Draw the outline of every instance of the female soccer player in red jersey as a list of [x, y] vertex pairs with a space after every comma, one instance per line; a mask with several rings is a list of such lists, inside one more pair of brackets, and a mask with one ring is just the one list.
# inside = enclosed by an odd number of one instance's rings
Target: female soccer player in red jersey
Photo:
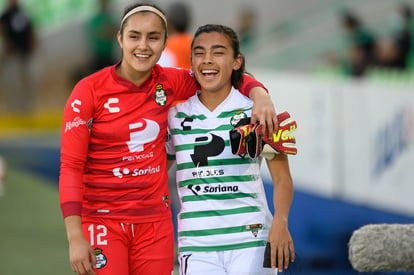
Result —
[[[155, 6], [140, 4], [128, 8], [123, 17], [117, 39], [124, 55], [118, 64], [103, 69], [81, 80], [73, 89], [64, 110], [61, 142], [60, 201], [69, 243], [70, 261], [73, 271], [79, 274], [117, 275], [144, 274], [171, 275], [173, 270], [174, 244], [166, 164], [165, 138], [167, 131], [167, 121], [168, 111], [173, 101], [187, 98], [194, 94], [198, 87], [190, 71], [170, 68], [163, 68], [156, 64], [165, 46], [167, 35], [167, 24], [164, 14]], [[277, 124], [276, 114], [269, 96], [260, 83], [246, 75], [241, 92], [254, 98], [253, 118], [267, 125], [271, 132]]]

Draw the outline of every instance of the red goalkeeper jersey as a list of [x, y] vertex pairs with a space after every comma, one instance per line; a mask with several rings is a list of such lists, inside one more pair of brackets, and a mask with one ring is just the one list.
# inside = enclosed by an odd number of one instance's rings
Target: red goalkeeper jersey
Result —
[[[139, 87], [117, 75], [114, 66], [108, 67], [81, 80], [74, 88], [65, 106], [61, 140], [61, 159], [59, 188], [61, 208], [64, 217], [74, 215], [117, 218], [132, 223], [149, 222], [171, 217], [169, 206], [170, 200], [168, 186], [168, 176], [166, 165], [165, 136], [166, 138], [168, 110], [175, 100], [186, 99], [194, 94], [198, 88], [194, 79], [189, 70], [180, 70], [172, 68], [165, 68], [155, 65], [149, 78]], [[241, 92], [248, 96], [251, 87], [263, 85], [246, 75]]]

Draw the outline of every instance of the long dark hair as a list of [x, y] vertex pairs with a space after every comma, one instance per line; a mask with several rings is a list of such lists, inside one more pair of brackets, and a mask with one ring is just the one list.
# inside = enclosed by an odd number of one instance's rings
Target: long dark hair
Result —
[[243, 81], [243, 74], [245, 74], [245, 61], [244, 57], [240, 51], [240, 42], [236, 33], [233, 29], [223, 25], [212, 24], [208, 24], [199, 27], [195, 33], [192, 41], [191, 48], [193, 48], [194, 41], [200, 34], [205, 33], [217, 32], [226, 35], [230, 40], [233, 51], [233, 57], [237, 59], [240, 55], [242, 59], [242, 64], [238, 70], [233, 70], [231, 77], [231, 85], [238, 89], [242, 85]]

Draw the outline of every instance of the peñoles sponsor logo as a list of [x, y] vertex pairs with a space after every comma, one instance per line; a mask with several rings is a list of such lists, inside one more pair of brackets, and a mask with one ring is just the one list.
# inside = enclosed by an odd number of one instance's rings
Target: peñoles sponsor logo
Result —
[[122, 160], [125, 161], [131, 161], [144, 159], [148, 158], [152, 158], [154, 156], [153, 152], [148, 152], [150, 153], [145, 154], [129, 156], [124, 156]]
[[75, 117], [73, 121], [71, 122], [67, 122], [66, 125], [65, 132], [66, 132], [72, 129], [72, 128], [76, 128], [82, 125], [84, 125], [87, 123], [79, 117]]
[[147, 166], [149, 167], [142, 169], [135, 169], [131, 171], [127, 168], [122, 168], [124, 169], [118, 168], [113, 169], [113, 172], [114, 176], [121, 178], [125, 175], [130, 175], [134, 177], [158, 173], [160, 172], [160, 165], [159, 165], [156, 167]]
[[192, 174], [193, 177], [206, 177], [219, 176], [224, 175], [224, 170], [222, 169], [207, 169], [203, 170], [199, 169], [197, 171], [193, 171]]

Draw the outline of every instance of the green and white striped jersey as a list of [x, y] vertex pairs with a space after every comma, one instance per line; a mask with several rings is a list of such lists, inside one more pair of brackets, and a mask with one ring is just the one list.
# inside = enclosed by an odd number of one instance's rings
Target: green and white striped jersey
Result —
[[272, 216], [268, 207], [260, 174], [260, 159], [243, 158], [232, 154], [229, 139], [229, 132], [240, 119], [251, 115], [252, 101], [233, 88], [228, 96], [212, 113], [201, 103], [196, 95], [170, 109], [169, 116], [169, 129], [171, 137], [167, 145], [167, 151], [170, 158], [174, 155], [177, 162], [176, 180], [181, 207], [178, 217], [178, 243], [180, 252], [193, 251], [217, 251], [238, 249], [265, 245], [272, 220]]

